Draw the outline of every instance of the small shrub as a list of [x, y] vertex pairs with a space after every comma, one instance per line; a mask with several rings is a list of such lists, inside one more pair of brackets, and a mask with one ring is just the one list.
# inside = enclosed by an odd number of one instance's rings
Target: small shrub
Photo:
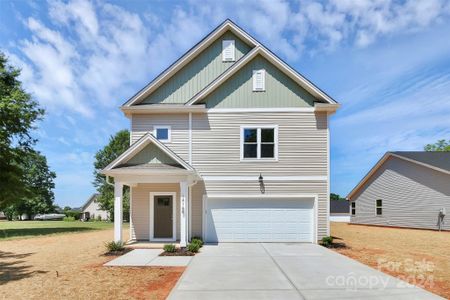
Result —
[[191, 243], [195, 243], [199, 245], [200, 249], [202, 247], [204, 243], [203, 242], [202, 238], [198, 237], [193, 237], [191, 241]]
[[333, 237], [329, 236], [325, 236], [327, 237], [323, 237], [321, 241], [323, 246], [328, 247], [330, 247], [333, 243]]
[[100, 215], [96, 217], [96, 221], [102, 221], [102, 219]]
[[200, 247], [201, 246], [197, 243], [191, 243], [186, 246], [188, 247], [186, 247], [189, 252], [196, 253], [199, 251]]
[[122, 251], [126, 248], [124, 248], [124, 243], [120, 241], [119, 242], [111, 241], [106, 243], [105, 242], [105, 246], [108, 252], [115, 252]]
[[163, 248], [165, 252], [172, 253], [174, 253], [176, 250], [176, 246], [173, 244], [165, 244]]
[[81, 214], [80, 211], [68, 210], [63, 212], [65, 213], [64, 214], [68, 217], [72, 217], [76, 220], [80, 219]]
[[63, 221], [70, 222], [76, 221], [75, 220], [75, 218], [71, 216], [67, 217], [67, 216], [63, 218]]

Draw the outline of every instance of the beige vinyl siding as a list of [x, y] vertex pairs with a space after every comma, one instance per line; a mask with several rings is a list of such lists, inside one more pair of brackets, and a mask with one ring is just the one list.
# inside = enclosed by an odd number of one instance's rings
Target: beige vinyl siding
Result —
[[205, 87], [227, 69], [236, 62], [222, 62], [222, 40], [235, 40], [236, 56], [236, 61], [250, 51], [250, 47], [232, 33], [228, 31], [214, 42], [200, 54], [174, 75], [148, 97], [143, 100], [142, 104], [169, 103], [185, 103], [202, 89]]
[[[246, 65], [202, 101], [209, 108], [256, 108], [279, 107], [313, 107], [315, 98], [262, 56], [259, 55]], [[253, 82], [252, 80], [253, 70], [265, 69], [265, 91], [257, 92], [253, 91]]]
[[[356, 215], [351, 217], [351, 223], [419, 228], [432, 229], [437, 229], [438, 213], [441, 208], [445, 207], [447, 211], [447, 215], [445, 225], [445, 230], [450, 230], [450, 224], [448, 216], [448, 212], [450, 212], [450, 175], [398, 158], [390, 157], [372, 176], [352, 198], [356, 206]], [[376, 199], [382, 199], [382, 215], [376, 215]]]
[[145, 147], [138, 153], [129, 160], [127, 161], [125, 165], [132, 165], [145, 164], [149, 163], [151, 164], [155, 163], [156, 164], [160, 163], [162, 164], [177, 165], [178, 163], [176, 162], [164, 152], [159, 148], [153, 144], [150, 144]]
[[180, 187], [179, 183], [169, 184], [158, 183], [160, 184], [139, 184], [131, 189], [132, 204], [131, 211], [132, 224], [130, 224], [131, 238], [137, 240], [148, 240], [150, 232], [150, 222], [152, 222], [150, 215], [150, 192], [176, 192], [176, 226], [177, 230], [176, 236], [178, 241], [180, 235]]
[[162, 115], [158, 114], [141, 114], [133, 115], [131, 119], [131, 142], [133, 143], [150, 131], [153, 135], [154, 126], [169, 125], [171, 126], [171, 142], [164, 142], [165, 145], [186, 161], [188, 161], [188, 127], [189, 118], [188, 114], [166, 114]]
[[203, 205], [203, 196], [205, 193], [205, 186], [203, 181], [200, 181], [191, 188], [191, 200], [190, 198], [191, 204], [191, 229], [192, 237], [202, 237], [202, 219], [203, 209], [202, 211]]
[[[255, 176], [262, 172], [264, 176], [327, 176], [327, 115], [310, 112], [285, 112], [283, 113], [221, 113], [197, 114], [193, 115], [193, 139], [192, 150], [193, 165], [203, 176], [207, 175], [234, 176]], [[254, 125], [278, 125], [279, 140], [278, 147], [279, 161], [240, 161], [240, 126], [253, 126]]]

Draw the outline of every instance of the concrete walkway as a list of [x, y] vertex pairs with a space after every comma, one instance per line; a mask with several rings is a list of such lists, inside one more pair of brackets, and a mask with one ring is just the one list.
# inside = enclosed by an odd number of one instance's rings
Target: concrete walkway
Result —
[[361, 299], [365, 298], [405, 300], [418, 299], [442, 299], [437, 296], [424, 290], [408, 285], [404, 282], [387, 275], [337, 253], [320, 246], [312, 244], [255, 243], [243, 244], [225, 243], [217, 245], [207, 245], [202, 248], [201, 253], [195, 256], [171, 293], [168, 299], [231, 299], [235, 300], [244, 299]]
[[141, 266], [159, 266], [163, 267], [172, 266], [187, 266], [191, 260], [192, 256], [158, 256], [164, 251], [160, 249], [135, 249], [117, 258], [112, 260], [105, 264], [105, 266], [118, 266], [127, 267], [134, 266], [132, 267]]

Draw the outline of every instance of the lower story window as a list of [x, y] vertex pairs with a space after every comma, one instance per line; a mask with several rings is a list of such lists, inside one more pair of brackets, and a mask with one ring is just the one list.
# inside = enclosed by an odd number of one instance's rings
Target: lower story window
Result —
[[382, 215], [382, 201], [381, 199], [377, 199], [376, 202], [376, 214], [378, 215]]

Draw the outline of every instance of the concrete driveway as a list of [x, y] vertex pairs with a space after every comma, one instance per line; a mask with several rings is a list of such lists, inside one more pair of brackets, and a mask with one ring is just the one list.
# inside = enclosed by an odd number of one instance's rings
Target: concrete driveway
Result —
[[360, 299], [364, 298], [405, 300], [416, 299], [442, 299], [437, 296], [424, 290], [410, 286], [403, 282], [346, 257], [318, 245], [310, 244], [264, 243], [251, 243], [245, 244], [225, 243], [217, 245], [205, 245], [199, 254], [192, 259], [188, 267], [171, 293], [168, 299], [331, 299]]

